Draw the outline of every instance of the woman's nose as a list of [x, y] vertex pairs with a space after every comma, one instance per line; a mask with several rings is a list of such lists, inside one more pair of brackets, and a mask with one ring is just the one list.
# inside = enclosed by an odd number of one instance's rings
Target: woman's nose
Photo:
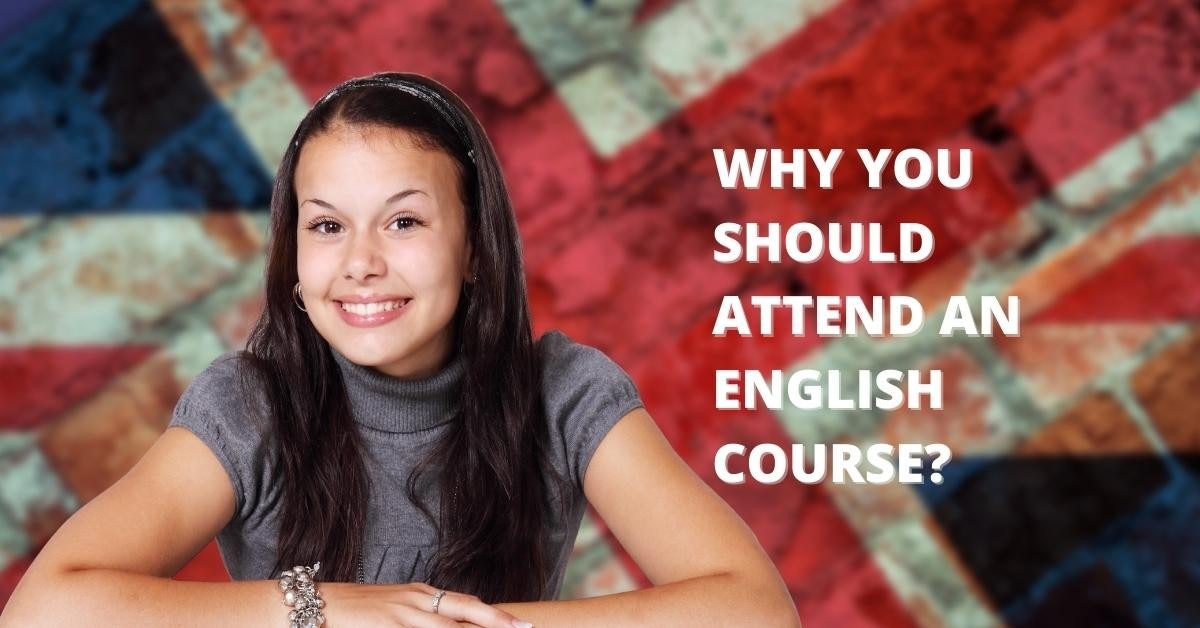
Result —
[[370, 233], [365, 233], [352, 239], [349, 243], [349, 248], [345, 265], [346, 277], [358, 281], [363, 281], [372, 276], [385, 274], [386, 265], [382, 253], [374, 235]]

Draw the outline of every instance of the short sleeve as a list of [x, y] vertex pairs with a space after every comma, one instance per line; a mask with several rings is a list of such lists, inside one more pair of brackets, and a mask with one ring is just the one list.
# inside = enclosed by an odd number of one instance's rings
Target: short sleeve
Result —
[[230, 478], [236, 498], [235, 521], [244, 518], [258, 499], [265, 481], [266, 465], [263, 446], [265, 442], [261, 409], [249, 401], [241, 381], [241, 373], [244, 363], [239, 351], [231, 351], [217, 358], [186, 387], [174, 409], [168, 427], [183, 427], [197, 436], [215, 455]]
[[595, 347], [573, 341], [561, 331], [551, 330], [540, 339], [543, 367], [543, 392], [548, 421], [561, 443], [566, 468], [581, 493], [586, 470], [596, 449], [613, 426], [629, 412], [644, 405], [637, 389], [628, 373], [604, 353]]

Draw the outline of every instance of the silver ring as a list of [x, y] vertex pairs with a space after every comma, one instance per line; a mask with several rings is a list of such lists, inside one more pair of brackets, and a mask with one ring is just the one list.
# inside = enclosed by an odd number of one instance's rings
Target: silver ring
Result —
[[436, 593], [432, 595], [432, 611], [434, 614], [438, 614], [438, 609], [442, 598], [445, 594], [447, 590], [440, 590]]

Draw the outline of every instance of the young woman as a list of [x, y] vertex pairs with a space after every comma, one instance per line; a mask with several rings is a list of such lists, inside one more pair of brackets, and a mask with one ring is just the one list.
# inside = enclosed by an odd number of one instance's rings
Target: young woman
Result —
[[[0, 617], [4, 625], [234, 626], [425, 627], [443, 626], [522, 627], [643, 625], [798, 626], [789, 592], [746, 524], [679, 459], [647, 413], [629, 376], [603, 353], [555, 331], [533, 341], [519, 235], [497, 158], [483, 129], [467, 107], [447, 88], [418, 74], [385, 73], [347, 81], [319, 100], [301, 122], [280, 166], [273, 196], [265, 307], [245, 350], [220, 356], [186, 389], [164, 434], [126, 476], [71, 517], [38, 555]], [[565, 565], [588, 502], [655, 585], [649, 589], [580, 600], [557, 600]], [[170, 578], [215, 536], [234, 582], [185, 583]]]

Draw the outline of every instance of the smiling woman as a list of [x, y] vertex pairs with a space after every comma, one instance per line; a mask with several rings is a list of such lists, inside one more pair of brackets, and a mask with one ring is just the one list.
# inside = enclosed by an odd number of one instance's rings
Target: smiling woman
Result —
[[472, 280], [471, 246], [466, 236], [467, 218], [459, 183], [460, 169], [446, 152], [428, 150], [413, 133], [385, 126], [357, 127], [341, 122], [304, 143], [296, 168], [295, 189], [300, 200], [297, 240], [298, 291], [318, 333], [357, 363], [372, 366], [396, 378], [433, 375], [450, 352], [453, 329], [447, 324], [453, 316], [463, 282]]
[[[476, 117], [448, 88], [420, 75], [388, 73], [347, 81], [319, 100], [299, 125], [275, 179], [263, 310], [245, 349], [218, 357], [183, 393], [165, 433], [126, 477], [75, 513], [38, 555], [0, 617], [5, 625], [97, 624], [131, 626], [289, 625], [526, 628], [530, 626], [711, 625], [796, 626], [799, 620], [785, 585], [748, 527], [676, 454], [656, 426], [630, 376], [603, 353], [554, 329], [534, 341], [518, 229], [497, 156]], [[655, 586], [642, 590], [582, 600], [558, 600], [565, 570], [585, 509], [591, 504]], [[170, 577], [215, 536], [233, 583], [174, 582]]]

